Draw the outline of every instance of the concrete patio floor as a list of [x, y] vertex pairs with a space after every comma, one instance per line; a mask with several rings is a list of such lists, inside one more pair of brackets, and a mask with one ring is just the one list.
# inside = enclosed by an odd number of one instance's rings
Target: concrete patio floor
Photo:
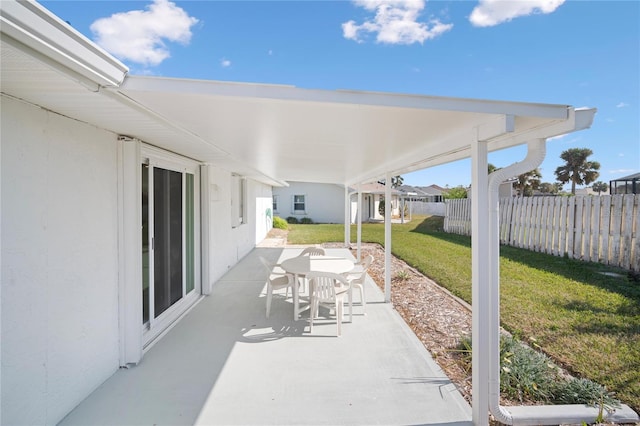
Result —
[[[147, 352], [139, 365], [118, 371], [62, 420], [61, 425], [434, 425], [471, 425], [471, 408], [390, 304], [384, 303], [382, 293], [371, 279], [367, 284], [367, 316], [363, 315], [361, 306], [355, 305], [353, 323], [343, 323], [342, 338], [335, 337], [336, 325], [334, 319], [321, 319], [313, 334], [309, 333], [308, 312], [303, 313], [300, 320], [293, 321], [291, 298], [274, 297], [270, 319], [265, 318], [265, 273], [259, 261], [259, 255], [277, 263], [301, 252], [299, 248], [256, 248], [217, 282], [211, 295], [202, 299], [184, 318]], [[327, 249], [327, 254], [352, 257], [347, 249]]]

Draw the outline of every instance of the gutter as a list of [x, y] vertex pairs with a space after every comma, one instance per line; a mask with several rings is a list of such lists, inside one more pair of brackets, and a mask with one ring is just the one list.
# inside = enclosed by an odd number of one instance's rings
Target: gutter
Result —
[[80, 82], [92, 91], [98, 91], [100, 87], [116, 87], [121, 85], [130, 69], [122, 63], [41, 5], [34, 1], [18, 0], [1, 0], [0, 5], [0, 32], [4, 41], [29, 52], [38, 59], [52, 66]]

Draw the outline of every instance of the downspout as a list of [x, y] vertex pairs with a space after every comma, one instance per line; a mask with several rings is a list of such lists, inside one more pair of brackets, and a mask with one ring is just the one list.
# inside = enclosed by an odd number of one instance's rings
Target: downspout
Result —
[[357, 219], [357, 261], [360, 262], [362, 258], [361, 254], [362, 232], [362, 187], [361, 183], [358, 183], [357, 188], [358, 193], [357, 196], [357, 210], [358, 214]]
[[[361, 185], [359, 182], [357, 185], [357, 190], [352, 192], [348, 193], [349, 203], [351, 206], [351, 198], [355, 193], [357, 202], [355, 219], [356, 229], [356, 260], [359, 262], [361, 259], [361, 250], [362, 228], [362, 196]], [[351, 233], [349, 228], [348, 236], [349, 234], [349, 241], [345, 241], [348, 247], [352, 247], [350, 240]], [[349, 227], [350, 225], [351, 215], [350, 213], [349, 222]], [[347, 221], [345, 218], [345, 222]]]
[[349, 192], [349, 188], [346, 184], [344, 187], [344, 201], [345, 205], [344, 212], [344, 244], [346, 248], [350, 248], [351, 233], [350, 235], [351, 215], [351, 197]]
[[392, 178], [391, 173], [387, 172], [385, 178], [385, 211], [384, 222], [385, 226], [384, 235], [385, 261], [385, 303], [391, 303], [391, 265], [392, 267], [391, 252], [392, 237], [391, 222], [392, 209], [391, 200], [391, 187], [392, 185], [391, 180]]
[[546, 155], [546, 139], [535, 139], [527, 143], [528, 152], [524, 160], [495, 171], [489, 175], [488, 195], [489, 203], [489, 237], [490, 245], [489, 249], [490, 257], [489, 285], [490, 309], [491, 314], [489, 331], [489, 405], [490, 411], [499, 423], [514, 425], [513, 415], [505, 408], [500, 405], [500, 276], [499, 199], [499, 186], [503, 181], [527, 172], [536, 168], [542, 163]]

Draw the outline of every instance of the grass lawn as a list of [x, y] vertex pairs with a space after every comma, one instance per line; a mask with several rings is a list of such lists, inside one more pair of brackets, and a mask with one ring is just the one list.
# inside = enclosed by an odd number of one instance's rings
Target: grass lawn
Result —
[[[573, 260], [506, 246], [501, 246], [501, 320], [504, 328], [525, 340], [534, 338], [542, 350], [576, 375], [590, 379], [605, 386], [621, 400], [638, 412], [640, 408], [640, 283], [629, 281], [625, 271], [600, 264]], [[392, 224], [392, 253], [397, 256], [461, 298], [471, 304], [471, 238], [444, 233], [442, 229], [443, 217], [415, 217], [409, 224]], [[344, 241], [344, 225], [289, 225], [288, 243], [307, 244]], [[362, 224], [362, 242], [384, 243], [384, 224]], [[354, 225], [351, 232], [353, 242], [356, 234]]]

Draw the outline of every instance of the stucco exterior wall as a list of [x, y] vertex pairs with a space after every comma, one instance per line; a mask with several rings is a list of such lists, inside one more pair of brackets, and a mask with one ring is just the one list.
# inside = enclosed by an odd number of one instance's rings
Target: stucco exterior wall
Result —
[[[290, 187], [273, 187], [273, 194], [278, 196], [278, 209], [274, 214], [285, 219], [290, 216], [300, 219], [306, 217], [310, 218], [317, 223], [344, 223], [344, 187], [338, 185], [301, 182], [289, 182]], [[305, 200], [306, 208], [304, 214], [294, 212], [293, 205], [293, 195], [305, 195]]]
[[[118, 148], [117, 135], [6, 97], [2, 97], [1, 217], [2, 306], [0, 319], [2, 340], [0, 377], [1, 407], [0, 424], [55, 424], [118, 369], [120, 362], [118, 216]], [[245, 185], [245, 222], [237, 227], [232, 222], [232, 172], [207, 166], [209, 185], [201, 187], [201, 191], [208, 191], [209, 213], [201, 218], [207, 224], [209, 247], [209, 285], [213, 283], [265, 238], [272, 225], [272, 195], [270, 186], [248, 179]]]
[[2, 165], [1, 169], [2, 219], [2, 321], [2, 424], [54, 424], [118, 369], [117, 248], [117, 174], [116, 135], [2, 96]]
[[232, 172], [207, 165], [209, 169], [210, 227], [210, 233], [209, 237], [210, 245], [209, 261], [211, 266], [210, 277], [211, 285], [225, 274], [228, 270], [253, 249], [257, 243], [263, 240], [271, 227], [271, 221], [267, 222], [265, 218], [267, 206], [271, 208], [271, 187], [250, 179], [246, 179], [245, 209], [247, 217], [244, 223], [234, 227], [232, 221], [231, 190], [232, 192]]

